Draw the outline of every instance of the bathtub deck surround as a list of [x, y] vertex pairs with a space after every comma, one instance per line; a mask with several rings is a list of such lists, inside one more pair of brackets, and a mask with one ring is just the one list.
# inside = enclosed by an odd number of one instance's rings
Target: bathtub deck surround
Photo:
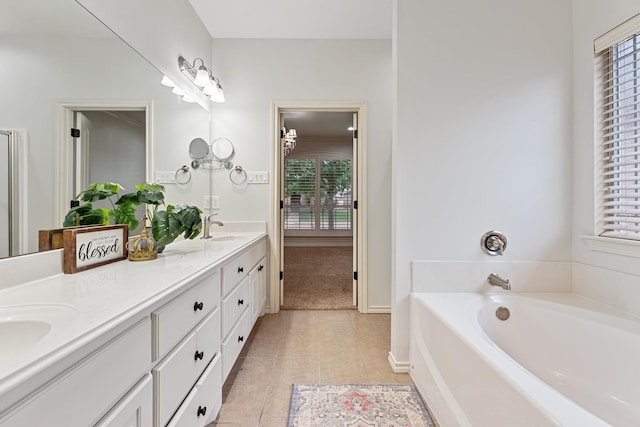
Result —
[[[521, 425], [581, 427], [585, 426], [636, 425], [640, 415], [640, 399], [635, 386], [640, 380], [636, 366], [640, 356], [640, 322], [637, 317], [618, 309], [569, 293], [511, 294], [452, 293], [412, 293], [411, 298], [411, 375], [442, 425], [455, 426], [482, 425], [505, 426]], [[512, 315], [506, 320], [497, 318], [501, 307], [507, 307]]]

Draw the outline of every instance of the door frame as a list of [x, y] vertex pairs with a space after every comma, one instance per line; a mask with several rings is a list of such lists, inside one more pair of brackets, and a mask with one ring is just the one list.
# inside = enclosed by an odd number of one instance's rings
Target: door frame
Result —
[[354, 210], [357, 230], [354, 230], [357, 258], [356, 262], [358, 275], [357, 286], [357, 308], [360, 313], [368, 313], [367, 246], [367, 205], [366, 201], [367, 187], [367, 157], [366, 153], [367, 143], [367, 116], [366, 103], [359, 101], [272, 101], [271, 138], [271, 179], [270, 189], [271, 195], [270, 248], [269, 313], [277, 313], [280, 309], [283, 282], [280, 278], [280, 272], [284, 270], [284, 256], [282, 252], [284, 235], [282, 228], [280, 201], [284, 200], [282, 192], [282, 173], [284, 157], [280, 137], [280, 115], [285, 112], [292, 111], [351, 112], [358, 113], [358, 130], [357, 149], [354, 153], [354, 158], [357, 163], [356, 178], [357, 187], [356, 192], [353, 196], [353, 201], [358, 201], [358, 209]]
[[74, 167], [73, 162], [74, 149], [73, 144], [69, 143], [71, 141], [70, 130], [74, 124], [74, 111], [145, 111], [145, 174], [147, 182], [153, 182], [153, 137], [152, 133], [153, 101], [112, 100], [108, 101], [98, 100], [89, 101], [67, 101], [57, 103], [55, 107], [57, 128], [55, 150], [56, 154], [55, 213], [55, 224], [63, 224], [65, 216], [69, 209], [68, 202], [76, 196], [73, 192]]

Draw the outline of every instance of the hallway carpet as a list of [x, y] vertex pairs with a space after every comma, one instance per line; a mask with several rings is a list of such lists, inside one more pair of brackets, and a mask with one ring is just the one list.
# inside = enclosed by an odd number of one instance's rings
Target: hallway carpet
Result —
[[316, 247], [295, 247], [285, 247], [284, 256], [284, 303], [281, 309], [296, 310], [318, 310], [353, 309], [352, 296], [352, 259], [352, 246]]

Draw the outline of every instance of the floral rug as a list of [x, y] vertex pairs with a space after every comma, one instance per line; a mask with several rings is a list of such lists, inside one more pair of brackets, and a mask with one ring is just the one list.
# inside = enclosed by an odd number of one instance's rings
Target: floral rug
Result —
[[294, 384], [292, 393], [288, 427], [367, 427], [371, 426], [382, 427], [430, 427], [435, 426], [414, 386], [405, 384], [397, 385], [328, 385]]

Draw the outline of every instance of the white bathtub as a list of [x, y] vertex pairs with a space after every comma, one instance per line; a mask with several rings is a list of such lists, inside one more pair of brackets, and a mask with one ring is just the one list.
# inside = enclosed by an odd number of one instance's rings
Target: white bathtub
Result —
[[[411, 297], [411, 342], [410, 349], [411, 375], [442, 427], [463, 426], [573, 426], [580, 427], [603, 426], [640, 426], [640, 323], [637, 318], [571, 294], [486, 294], [464, 293], [414, 293]], [[508, 307], [511, 315], [507, 321], [498, 320], [495, 313], [498, 306]]]

